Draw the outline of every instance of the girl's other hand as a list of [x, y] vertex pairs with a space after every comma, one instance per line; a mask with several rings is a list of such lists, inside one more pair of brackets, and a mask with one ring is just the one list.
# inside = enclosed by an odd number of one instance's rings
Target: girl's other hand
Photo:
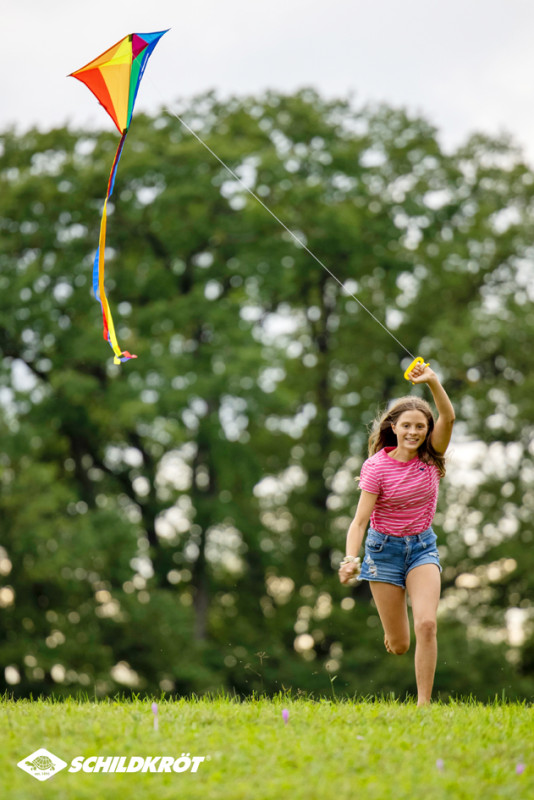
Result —
[[356, 579], [360, 572], [360, 565], [356, 563], [347, 563], [342, 565], [338, 571], [340, 582], [343, 584], [348, 584], [355, 583], [355, 579]]

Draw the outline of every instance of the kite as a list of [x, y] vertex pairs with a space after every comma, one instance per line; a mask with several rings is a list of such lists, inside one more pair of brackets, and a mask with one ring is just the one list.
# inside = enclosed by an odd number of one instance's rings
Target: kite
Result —
[[99, 243], [93, 266], [93, 290], [102, 307], [104, 339], [110, 344], [114, 353], [114, 363], [119, 364], [137, 356], [121, 350], [117, 341], [113, 321], [104, 286], [104, 260], [106, 231], [107, 203], [112, 194], [118, 165], [129, 128], [140, 83], [148, 60], [159, 40], [168, 30], [158, 32], [129, 34], [89, 63], [69, 75], [83, 82], [92, 92], [111, 117], [121, 135], [111, 170], [101, 220]]

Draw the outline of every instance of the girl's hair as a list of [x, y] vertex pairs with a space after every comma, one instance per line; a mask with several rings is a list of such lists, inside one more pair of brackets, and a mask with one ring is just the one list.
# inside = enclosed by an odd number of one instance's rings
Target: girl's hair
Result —
[[425, 400], [412, 396], [406, 396], [398, 400], [386, 411], [376, 418], [368, 442], [368, 453], [370, 457], [385, 447], [397, 445], [397, 438], [392, 429], [392, 424], [396, 424], [402, 412], [415, 410], [420, 411], [425, 415], [428, 425], [427, 435], [424, 442], [418, 449], [419, 458], [423, 461], [437, 466], [441, 477], [444, 477], [446, 471], [445, 464], [445, 456], [437, 452], [432, 446], [430, 438], [435, 423], [431, 408]]

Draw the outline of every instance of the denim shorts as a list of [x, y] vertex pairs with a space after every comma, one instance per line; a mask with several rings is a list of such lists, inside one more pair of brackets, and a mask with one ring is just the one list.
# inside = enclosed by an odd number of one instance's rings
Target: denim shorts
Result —
[[358, 580], [378, 581], [406, 587], [406, 577], [409, 571], [418, 566], [425, 564], [436, 564], [441, 572], [442, 568], [439, 561], [439, 556], [436, 546], [437, 537], [431, 527], [423, 532], [415, 535], [396, 536], [380, 533], [369, 527], [365, 544], [365, 553], [360, 574]]

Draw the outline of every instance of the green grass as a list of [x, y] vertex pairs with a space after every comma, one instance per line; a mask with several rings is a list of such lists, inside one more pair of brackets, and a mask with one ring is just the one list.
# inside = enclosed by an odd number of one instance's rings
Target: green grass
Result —
[[[157, 701], [159, 710], [159, 731], [154, 730], [151, 699], [74, 700], [0, 700], [0, 794], [2, 799], [55, 798], [71, 800], [129, 797], [166, 799], [174, 798], [213, 800], [322, 800], [443, 799], [534, 798], [534, 722], [532, 705], [496, 701], [485, 705], [471, 700], [437, 703], [418, 709], [413, 701], [403, 703], [385, 699], [350, 700], [296, 698], [283, 694], [271, 699], [260, 697], [243, 701], [226, 696]], [[18, 762], [43, 746], [68, 763], [76, 756], [106, 755], [145, 756], [207, 756], [196, 772], [107, 774], [69, 773], [67, 768], [42, 783], [16, 767]], [[289, 709], [289, 723], [283, 724], [282, 709]], [[523, 774], [515, 773], [518, 762], [526, 764]]]

